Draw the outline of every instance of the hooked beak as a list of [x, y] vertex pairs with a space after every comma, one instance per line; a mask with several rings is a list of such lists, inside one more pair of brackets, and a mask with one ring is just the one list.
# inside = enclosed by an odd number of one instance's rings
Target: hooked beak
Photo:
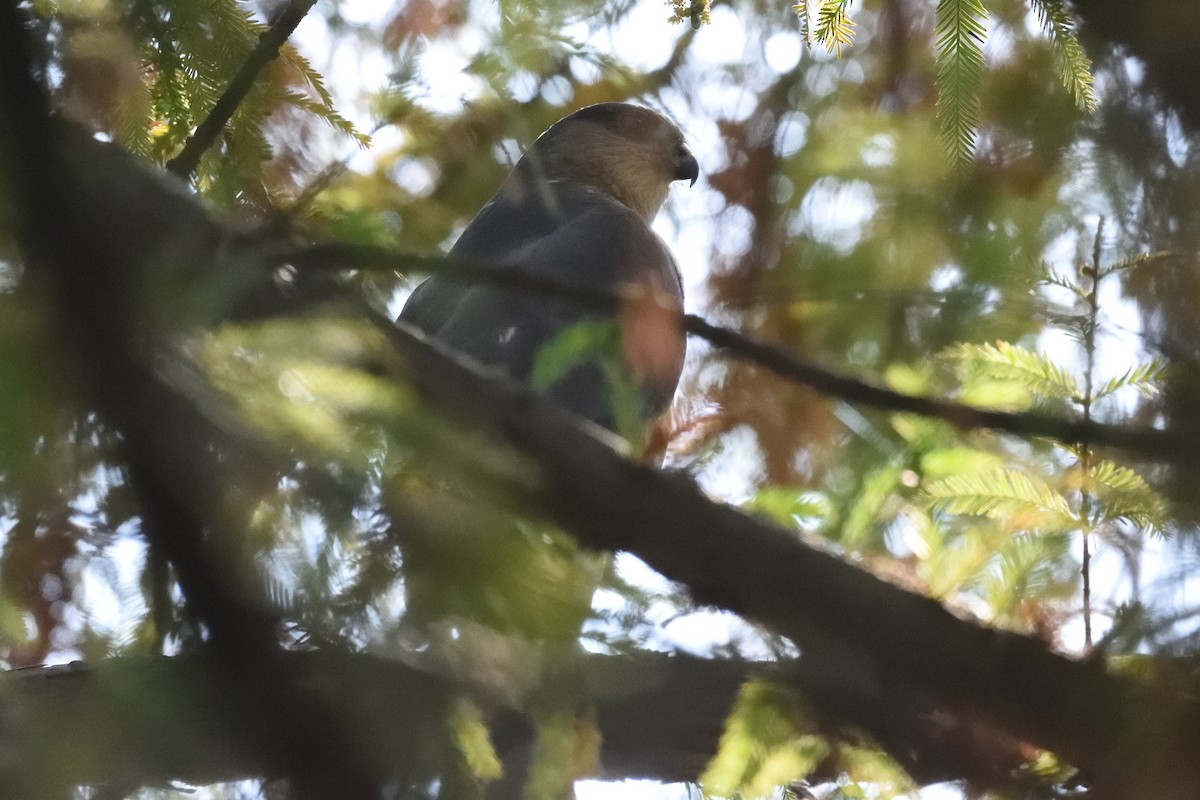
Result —
[[675, 180], [689, 180], [689, 187], [695, 184], [699, 176], [699, 166], [695, 157], [685, 149], [676, 157], [675, 164]]

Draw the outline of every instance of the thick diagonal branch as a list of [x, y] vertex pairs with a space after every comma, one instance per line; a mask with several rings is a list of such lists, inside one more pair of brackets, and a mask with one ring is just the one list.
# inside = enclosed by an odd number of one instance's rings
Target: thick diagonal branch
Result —
[[[1023, 759], [1015, 744], [924, 713], [894, 692], [884, 693], [846, 680], [846, 674], [822, 674], [800, 663], [769, 664], [639, 652], [622, 656], [585, 655], [580, 666], [580, 699], [591, 707], [602, 739], [600, 761], [586, 777], [615, 780], [637, 778], [675, 782], [694, 781], [716, 753], [725, 720], [744, 681], [758, 677], [798, 689], [821, 718], [823, 730], [835, 736], [848, 724], [857, 727], [867, 721], [899, 752], [916, 780], [923, 782], [966, 779], [983, 786], [1003, 787]], [[0, 730], [0, 746], [13, 753], [22, 747], [79, 754], [57, 765], [65, 783], [94, 784], [123, 780], [126, 785], [163, 784], [173, 781], [201, 784], [259, 777], [270, 771], [248, 739], [255, 725], [243, 704], [235, 703], [220, 679], [221, 666], [196, 657], [124, 658], [93, 664], [80, 663], [0, 673], [0, 690], [8, 700], [8, 716], [22, 721], [16, 730]], [[443, 674], [433, 674], [390, 660], [363, 654], [284, 653], [288, 674], [313, 676], [315, 681], [290, 687], [304, 703], [323, 701], [313, 686], [331, 686], [335, 703], [363, 732], [361, 739], [389, 768], [388, 776], [400, 776], [426, 753], [458, 695], [472, 690]], [[509, 748], [529, 746], [532, 727], [516, 708], [492, 712], [494, 743], [502, 757]], [[128, 697], [139, 698], [137, 714], [129, 714]], [[815, 720], [795, 719], [806, 733]]]
[[[398, 355], [394, 368], [432, 405], [463, 424], [496, 434], [542, 466], [544, 511], [590, 547], [633, 552], [665, 576], [689, 586], [699, 601], [737, 612], [795, 640], [808, 658], [825, 659], [861, 671], [856, 680], [885, 686], [893, 682], [915, 688], [944, 707], [1061, 754], [1086, 772], [1098, 796], [1147, 796], [1184, 799], [1200, 795], [1200, 767], [1189, 746], [1200, 737], [1200, 704], [1177, 697], [1161, 696], [1106, 673], [1100, 664], [1075, 662], [1046, 650], [1037, 640], [961, 621], [933, 600], [896, 588], [827, 554], [810, 549], [777, 528], [709, 500], [689, 480], [623, 460], [599, 438], [587, 435], [568, 414], [513, 382], [491, 379], [414, 331], [379, 320], [379, 329], [390, 337]], [[1152, 724], [1160, 734], [1151, 742], [1137, 732]]]

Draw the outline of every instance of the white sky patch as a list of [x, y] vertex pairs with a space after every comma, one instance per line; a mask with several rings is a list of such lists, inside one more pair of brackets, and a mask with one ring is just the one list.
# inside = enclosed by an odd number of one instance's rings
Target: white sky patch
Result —
[[602, 78], [603, 74], [599, 66], [594, 62], [588, 59], [580, 57], [572, 57], [569, 61], [569, 67], [574, 78], [584, 84], [590, 84], [599, 82]]
[[623, 578], [630, 581], [651, 591], [660, 592], [669, 591], [670, 583], [657, 572], [647, 565], [639, 558], [629, 553], [621, 552], [615, 556], [614, 566]]
[[916, 796], [923, 800], [961, 800], [965, 796], [961, 787], [956, 784], [950, 783], [943, 783], [925, 787], [919, 791]]
[[1178, 113], [1173, 111], [1165, 113], [1165, 127], [1167, 150], [1168, 155], [1176, 167], [1183, 167], [1187, 160], [1190, 148], [1189, 140], [1184, 131]]
[[[362, 130], [370, 132], [375, 123], [369, 104], [363, 101], [368, 96], [383, 89], [387, 84], [391, 66], [380, 48], [354, 47], [351, 39], [333, 37], [322, 15], [308, 14], [300, 23], [293, 36], [297, 48], [327, 80], [327, 84], [335, 98], [335, 109]], [[354, 75], [353, 82], [342, 81], [334, 76]], [[344, 3], [341, 8], [345, 10], [358, 3]]]
[[798, 111], [788, 111], [782, 116], [776, 135], [775, 146], [777, 154], [782, 158], [789, 158], [794, 155], [803, 147], [807, 140], [807, 133], [811, 120], [808, 115]]
[[768, 67], [776, 73], [785, 73], [795, 68], [799, 63], [802, 53], [803, 45], [799, 35], [794, 32], [781, 32], [770, 36], [764, 44], [763, 55]]
[[[692, 613], [674, 616], [662, 622], [658, 640], [674, 649], [682, 650], [700, 656], [708, 655], [713, 646], [740, 639], [749, 628], [741, 618], [730, 612], [705, 609]], [[764, 659], [772, 655], [764, 649], [742, 653], [745, 657]]]
[[618, 796], [622, 800], [688, 800], [695, 797], [697, 793], [686, 784], [664, 784], [647, 780], [630, 780], [617, 782], [589, 781], [575, 782], [575, 793], [578, 800], [612, 800]]
[[806, 87], [815, 100], [833, 93], [838, 88], [841, 78], [839, 63], [827, 61], [821, 62], [820, 51], [814, 51], [814, 61], [804, 73], [804, 80]]
[[719, 238], [712, 245], [715, 252], [730, 258], [735, 258], [746, 252], [750, 245], [754, 222], [752, 213], [744, 207], [739, 205], [731, 205], [722, 211], [715, 227], [719, 232]]
[[703, 107], [719, 111], [721, 117], [733, 121], [745, 121], [754, 110], [758, 98], [746, 86], [739, 83], [711, 81], [697, 88], [695, 95]]
[[480, 95], [486, 88], [481, 78], [466, 71], [470, 63], [470, 56], [459, 46], [441, 42], [431, 44], [418, 59], [421, 74], [427, 78], [427, 91], [420, 93], [415, 99], [424, 107], [439, 113], [456, 113], [470, 100]]
[[863, 181], [842, 181], [832, 178], [822, 178], [815, 182], [801, 203], [800, 213], [789, 227], [789, 234], [796, 236], [807, 236], [813, 240], [827, 244], [846, 254], [861, 240], [865, 225], [875, 216], [879, 205], [871, 185]]
[[960, 266], [956, 264], [945, 264], [935, 269], [932, 274], [929, 283], [930, 288], [936, 292], [948, 292], [961, 284], [963, 276], [963, 272]]
[[701, 64], [722, 65], [743, 62], [746, 48], [747, 35], [742, 21], [732, 9], [724, 4], [713, 8], [711, 12], [712, 24], [704, 26], [697, 32], [691, 48], [694, 59]]
[[395, 126], [384, 126], [371, 134], [371, 144], [369, 148], [357, 148], [347, 162], [348, 168], [369, 174], [380, 155], [396, 151], [403, 147], [409, 138], [403, 129]]
[[611, 53], [619, 60], [638, 70], [651, 70], [662, 66], [670, 57], [675, 41], [681, 30], [677, 25], [671, 25], [666, 5], [656, 2], [641, 2], [635, 4], [628, 15], [610, 31], [606, 29], [598, 30], [598, 38], [605, 45], [604, 49]]
[[[985, 59], [992, 63], [1004, 63], [1012, 60], [1015, 50], [1015, 41], [1009, 28], [1004, 25], [991, 24], [989, 28], [983, 47]], [[1032, 17], [1036, 28], [1040, 29], [1036, 22], [1036, 17], [1031, 11], [1026, 18], [1026, 25]]]
[[881, 133], [873, 136], [868, 139], [861, 151], [860, 155], [863, 163], [869, 166], [878, 168], [890, 165], [895, 161], [896, 144], [893, 136]]
[[745, 427], [740, 427], [725, 435], [722, 440], [723, 457], [710, 468], [703, 471], [697, 478], [697, 482], [707, 495], [722, 502], [739, 504], [754, 496], [762, 477], [760, 470], [763, 458], [757, 438], [751, 430]]
[[393, 174], [396, 183], [408, 192], [416, 197], [424, 197], [433, 191], [440, 176], [440, 169], [438, 163], [432, 158], [409, 158], [399, 164]]
[[339, 15], [351, 24], [360, 25], [371, 25], [379, 22], [381, 17], [395, 9], [373, 0], [341, 0], [337, 7]]
[[119, 536], [105, 549], [104, 554], [90, 557], [80, 574], [76, 597], [80, 608], [84, 611], [86, 622], [118, 642], [132, 634], [133, 628], [147, 610], [139, 589], [142, 571], [145, 567], [146, 549], [142, 538], [133, 536]]
[[[1079, 235], [1077, 231], [1067, 231], [1054, 238], [1043, 250], [1042, 258], [1045, 263], [1052, 265], [1061, 271], [1065, 268], [1069, 267], [1074, 260], [1076, 251], [1076, 242]], [[1081, 220], [1084, 225], [1094, 225], [1096, 220]]]
[[517, 102], [526, 103], [538, 95], [540, 87], [540, 80], [538, 76], [528, 71], [519, 71], [507, 82], [507, 87]]

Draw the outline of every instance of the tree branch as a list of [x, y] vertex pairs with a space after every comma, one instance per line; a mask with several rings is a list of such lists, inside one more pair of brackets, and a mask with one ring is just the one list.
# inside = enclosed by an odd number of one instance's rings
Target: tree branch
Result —
[[[1152, 428], [1133, 429], [1086, 420], [1073, 420], [1032, 412], [1011, 412], [983, 409], [948, 400], [907, 394], [839, 373], [792, 353], [779, 345], [758, 341], [737, 331], [714, 324], [695, 314], [686, 314], [682, 323], [686, 331], [723, 351], [825, 395], [849, 402], [891, 412], [913, 413], [946, 421], [962, 431], [988, 429], [1020, 436], [1041, 436], [1067, 443], [1087, 442], [1093, 446], [1117, 448], [1138, 456], [1162, 460], [1192, 460], [1200, 446], [1190, 439]], [[583, 305], [603, 309], [612, 308], [635, 297], [634, 292], [605, 292], [509, 268], [502, 269], [435, 256], [405, 254], [382, 248], [331, 243], [323, 243], [299, 248], [287, 246], [272, 254], [272, 259], [306, 269], [399, 269], [434, 273], [466, 281], [487, 282], [521, 290], [570, 299]]]
[[[1107, 674], [1101, 664], [1075, 662], [1046, 650], [1037, 640], [964, 622], [930, 599], [897, 588], [827, 554], [809, 548], [777, 528], [710, 500], [688, 480], [619, 458], [601, 439], [586, 435], [568, 413], [511, 381], [493, 379], [408, 327], [378, 319], [378, 329], [392, 341], [398, 356], [390, 367], [427, 402], [461, 424], [493, 434], [537, 462], [545, 479], [541, 494], [544, 512], [590, 547], [634, 553], [665, 576], [688, 586], [698, 601], [734, 611], [794, 640], [807, 657], [834, 662], [858, 673], [863, 683], [906, 684], [946, 709], [1057, 753], [1083, 770], [1099, 797], [1142, 796], [1182, 800], [1200, 795], [1200, 767], [1189, 746], [1200, 737], [1200, 708], [1195, 701]], [[1158, 733], [1150, 739], [1138, 733], [1150, 726]]]
[[181, 151], [166, 163], [167, 170], [179, 177], [186, 178], [196, 170], [203, 155], [214, 143], [252, 87], [266, 64], [278, 57], [280, 49], [317, 0], [291, 0], [272, 25], [260, 35], [259, 40], [208, 115], [188, 138]]
[[[844, 669], [821, 674], [802, 663], [770, 664], [731, 660], [708, 660], [679, 654], [641, 653], [619, 656], [583, 656], [579, 701], [591, 708], [601, 736], [601, 759], [589, 777], [613, 780], [638, 778], [672, 782], [693, 782], [715, 754], [726, 719], [744, 681], [758, 677], [797, 689], [822, 718], [822, 729], [835, 737], [866, 719], [899, 742], [914, 778], [926, 783], [965, 778], [991, 788], [1012, 785], [1011, 773], [1023, 760], [1017, 745], [958, 726], [898, 699], [895, 693], [846, 681]], [[93, 664], [77, 663], [0, 673], [0, 690], [10, 703], [6, 710], [21, 723], [0, 737], [7, 752], [69, 752], [74, 757], [54, 761], [66, 784], [160, 785], [172, 781], [203, 784], [261, 777], [270, 769], [243, 740], [254, 725], [243, 704], [232, 702], [219, 665], [196, 657], [152, 658], [124, 657]], [[310, 681], [286, 687], [303, 703], [324, 702], [313, 686], [332, 686], [331, 700], [363, 733], [362, 740], [391, 770], [386, 777], [398, 777], [436, 741], [455, 696], [472, 691], [440, 673], [426, 672], [395, 661], [362, 654], [295, 652], [281, 654], [288, 676], [307, 675]], [[492, 711], [494, 743], [501, 758], [529, 744], [532, 728], [516, 708]], [[137, 697], [138, 713], [130, 714], [129, 697]], [[816, 720], [797, 719], [806, 732]]]
[[[286, 690], [296, 677], [287, 675], [278, 657], [276, 619], [234, 559], [213, 545], [221, 539], [224, 490], [230, 474], [220, 463], [239, 451], [223, 448], [221, 431], [149, 365], [139, 282], [147, 273], [148, 262], [212, 266], [223, 237], [190, 197], [86, 137], [50, 120], [48, 99], [29, 73], [29, 44], [17, 5], [0, 5], [0, 118], [5, 119], [0, 141], [0, 172], [17, 212], [16, 237], [31, 273], [41, 273], [49, 289], [57, 333], [76, 360], [80, 389], [119, 436], [132, 483], [142, 504], [143, 534], [172, 561], [188, 600], [208, 629], [210, 645], [225, 667], [220, 679], [247, 712], [249, 744], [275, 774], [295, 777], [297, 798], [374, 798], [377, 782], [340, 721], [326, 704], [299, 704]], [[49, 771], [15, 776], [25, 784], [4, 783], [14, 796], [42, 797], [44, 783], [62, 781]]]
[[[23, 762], [51, 764], [56, 779], [66, 784], [160, 785], [175, 780], [199, 785], [252, 778], [279, 777], [278, 764], [264, 754], [260, 739], [264, 734], [256, 708], [230, 687], [241, 678], [220, 658], [190, 656], [182, 657], [125, 657], [98, 662], [23, 669], [0, 674], [0, 682], [14, 725], [6, 726], [0, 741]], [[302, 707], [335, 705], [344, 719], [355, 723], [355, 745], [363, 750], [359, 757], [383, 765], [380, 778], [403, 778], [419, 756], [430, 751], [421, 745], [438, 739], [437, 725], [449, 711], [448, 683], [403, 666], [374, 659], [309, 652], [279, 654], [278, 691]], [[339, 745], [336, 741], [318, 740], [312, 743], [313, 770], [328, 769]], [[292, 739], [289, 715], [278, 717], [268, 735]], [[349, 786], [329, 780], [321, 800], [344, 797]]]

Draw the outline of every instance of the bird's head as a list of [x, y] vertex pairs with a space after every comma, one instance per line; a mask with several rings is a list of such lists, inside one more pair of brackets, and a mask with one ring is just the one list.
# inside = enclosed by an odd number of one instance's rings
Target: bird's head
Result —
[[649, 223], [655, 217], [665, 200], [671, 183], [678, 180], [687, 180], [694, 184], [699, 174], [698, 163], [687, 147], [682, 133], [672, 121], [656, 111], [625, 103], [610, 102], [588, 106], [565, 117], [546, 130], [520, 160], [516, 171], [528, 180], [570, 180], [599, 189], [633, 210]]

